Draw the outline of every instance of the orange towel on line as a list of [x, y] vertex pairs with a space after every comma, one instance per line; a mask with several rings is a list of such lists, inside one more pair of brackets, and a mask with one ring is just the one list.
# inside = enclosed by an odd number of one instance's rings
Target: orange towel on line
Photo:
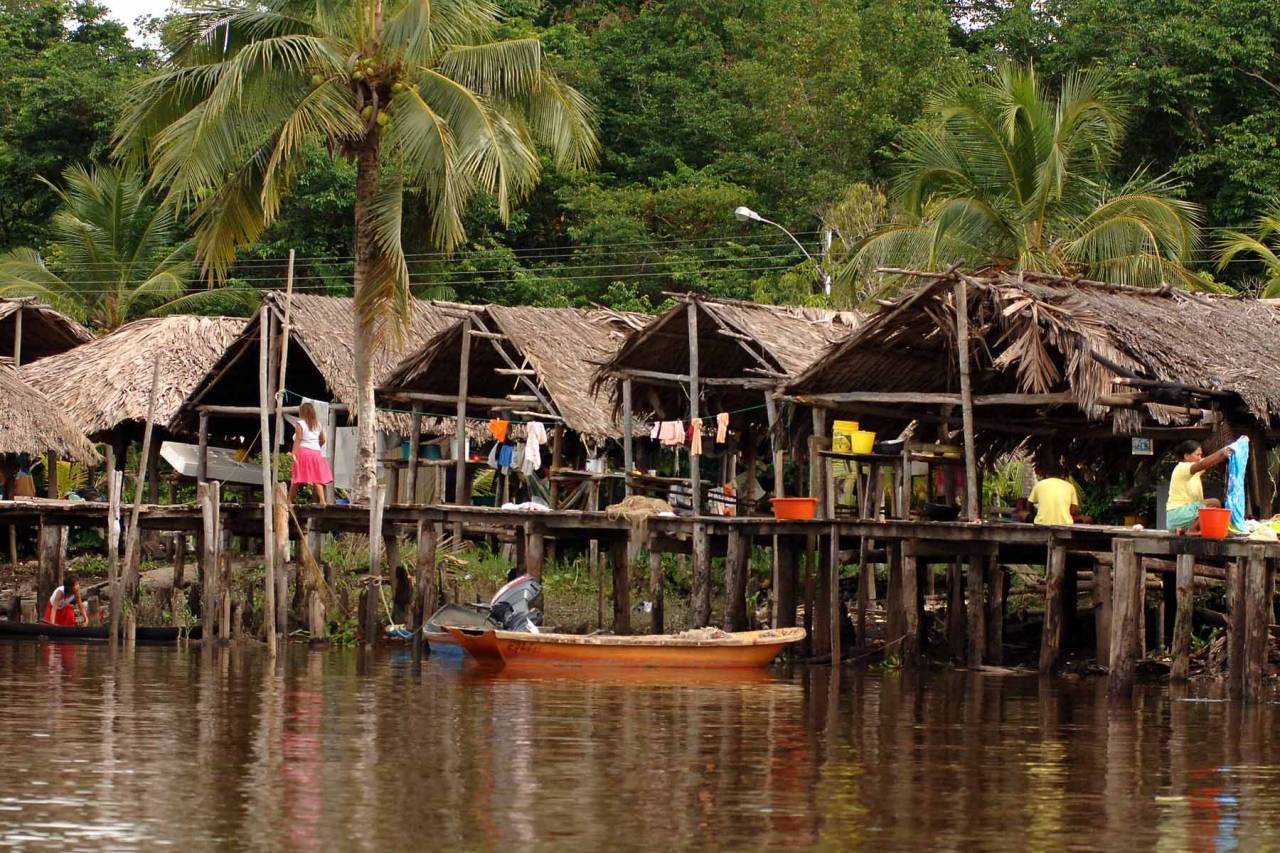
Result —
[[715, 440], [717, 444], [723, 444], [726, 440], [729, 423], [729, 413], [722, 412], [716, 415], [716, 436]]
[[691, 455], [698, 456], [702, 455], [702, 429], [700, 420], [694, 420], [690, 426], [690, 435]]
[[495, 418], [490, 420], [488, 424], [491, 435], [499, 442], [503, 442], [506, 440], [509, 428], [509, 421]]

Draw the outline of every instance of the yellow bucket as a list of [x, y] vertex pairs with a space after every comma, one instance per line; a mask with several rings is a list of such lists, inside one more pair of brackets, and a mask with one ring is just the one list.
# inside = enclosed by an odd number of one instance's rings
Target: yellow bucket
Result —
[[857, 454], [869, 454], [873, 452], [876, 436], [876, 432], [858, 430], [851, 436], [850, 440], [851, 448], [850, 452]]
[[852, 452], [852, 438], [860, 429], [859, 423], [855, 421], [837, 420], [833, 422], [832, 437], [832, 451], [840, 453], [847, 453]]

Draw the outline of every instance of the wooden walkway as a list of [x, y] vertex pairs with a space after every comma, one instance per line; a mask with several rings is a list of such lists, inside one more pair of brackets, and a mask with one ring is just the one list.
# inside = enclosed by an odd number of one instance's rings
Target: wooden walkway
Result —
[[[1194, 583], [1197, 575], [1227, 582], [1230, 691], [1250, 701], [1262, 694], [1280, 543], [1177, 537], [1165, 532], [1089, 525], [1053, 527], [1001, 522], [950, 522], [698, 517], [648, 518], [643, 542], [629, 522], [594, 511], [527, 512], [457, 505], [393, 506], [382, 509], [380, 527], [383, 537], [417, 536], [419, 589], [430, 585], [436, 543], [447, 527], [469, 536], [497, 536], [516, 543], [517, 559], [527, 572], [540, 576], [548, 543], [593, 543], [609, 556], [614, 581], [613, 630], [631, 632], [630, 560], [642, 548], [649, 552], [654, 631], [664, 628], [662, 553], [689, 554], [693, 562], [692, 622], [699, 626], [710, 623], [713, 592], [711, 558], [725, 557], [724, 628], [744, 631], [748, 626], [746, 598], [749, 559], [755, 545], [774, 548], [774, 623], [793, 625], [801, 603], [813, 656], [843, 656], [840, 626], [847, 613], [840, 582], [844, 566], [860, 566], [852, 620], [857, 643], [865, 642], [875, 565], [887, 567], [887, 640], [899, 643], [904, 664], [917, 665], [923, 656], [925, 591], [934, 576], [928, 566], [947, 566], [945, 632], [954, 657], [972, 666], [1002, 663], [1007, 564], [1045, 565], [1044, 619], [1039, 664], [1043, 672], [1055, 669], [1076, 618], [1078, 572], [1092, 569], [1095, 596], [1093, 637], [1098, 663], [1108, 668], [1113, 690], [1127, 691], [1146, 646], [1146, 585], [1149, 572], [1160, 575], [1166, 618], [1158, 637], [1173, 653], [1173, 678], [1186, 678], [1190, 662]], [[220, 549], [205, 544], [234, 534], [261, 538], [263, 525], [261, 505], [222, 504], [213, 508], [190, 505], [142, 506], [138, 525], [145, 530], [194, 532], [197, 537], [201, 579], [218, 576], [205, 563], [218, 564]], [[33, 525], [45, 529], [106, 526], [108, 509], [105, 503], [26, 500], [0, 502], [0, 525]], [[372, 530], [369, 508], [349, 506], [298, 506], [295, 514], [310, 533]], [[55, 584], [65, 557], [42, 543], [65, 542], [65, 536], [41, 535], [41, 588]], [[432, 601], [415, 601], [414, 618], [419, 620]], [[206, 600], [218, 613], [216, 589]]]

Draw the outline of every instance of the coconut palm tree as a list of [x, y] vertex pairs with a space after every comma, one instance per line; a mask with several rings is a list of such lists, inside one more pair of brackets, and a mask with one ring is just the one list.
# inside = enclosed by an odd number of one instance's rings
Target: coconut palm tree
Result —
[[1218, 245], [1219, 257], [1218, 270], [1223, 269], [1240, 255], [1249, 254], [1256, 256], [1263, 266], [1264, 278], [1260, 293], [1263, 298], [1280, 298], [1280, 202], [1271, 207], [1258, 218], [1253, 234], [1228, 229]]
[[1032, 270], [1085, 276], [1134, 286], [1171, 282], [1194, 288], [1205, 283], [1184, 266], [1197, 242], [1200, 208], [1178, 197], [1176, 183], [1140, 171], [1116, 184], [1109, 175], [1124, 136], [1126, 109], [1099, 71], [1067, 74], [1056, 97], [1044, 89], [1032, 68], [1006, 64], [994, 71], [960, 78], [937, 91], [931, 99], [929, 125], [907, 135], [891, 193], [890, 219], [856, 240], [841, 269], [846, 280], [868, 275], [879, 265], [939, 269], [958, 262], [966, 266]]
[[107, 331], [144, 314], [191, 310], [214, 294], [206, 291], [188, 295], [187, 288], [195, 273], [195, 244], [182, 235], [171, 209], [161, 206], [146, 188], [144, 177], [135, 171], [106, 166], [89, 169], [76, 164], [63, 171], [63, 186], [49, 185], [62, 203], [51, 223], [53, 241], [44, 256], [32, 248], [22, 248], [0, 255], [0, 297], [32, 296]]
[[401, 243], [406, 199], [423, 206], [432, 244], [447, 252], [464, 240], [462, 214], [477, 191], [492, 193], [502, 216], [537, 183], [540, 145], [560, 168], [585, 167], [595, 160], [596, 144], [585, 99], [551, 72], [537, 38], [495, 40], [501, 12], [490, 0], [262, 0], [251, 5], [204, 5], [181, 17], [176, 47], [165, 69], [138, 87], [119, 128], [118, 153], [142, 153], [152, 165], [154, 180], [167, 187], [170, 204], [192, 209], [202, 272], [217, 280], [226, 274], [238, 248], [254, 241], [273, 220], [307, 146], [318, 142], [356, 163], [354, 226], [355, 353], [359, 434], [358, 496], [368, 498], [374, 477], [374, 406], [370, 353], [405, 326], [411, 311], [408, 270]]

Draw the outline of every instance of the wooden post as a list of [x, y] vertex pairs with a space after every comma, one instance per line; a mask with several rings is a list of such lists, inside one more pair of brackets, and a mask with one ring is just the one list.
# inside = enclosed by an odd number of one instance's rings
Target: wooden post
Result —
[[833, 667], [839, 666], [842, 659], [842, 640], [841, 633], [843, 622], [843, 603], [840, 587], [841, 564], [839, 526], [834, 523], [830, 526], [829, 539], [829, 560], [830, 564], [829, 589], [830, 652]]
[[15, 313], [15, 332], [13, 350], [13, 365], [15, 369], [21, 367], [22, 363], [23, 321], [23, 307], [19, 305]]
[[736, 526], [729, 528], [725, 567], [725, 631], [738, 632], [747, 630], [746, 593], [748, 564], [750, 553], [751, 542]]
[[1041, 642], [1039, 665], [1040, 672], [1045, 673], [1053, 671], [1058, 666], [1063, 630], [1063, 603], [1062, 596], [1066, 570], [1067, 553], [1065, 545], [1050, 539], [1046, 564], [1045, 614]]
[[549, 469], [550, 491], [550, 509], [560, 509], [560, 486], [555, 474], [563, 465], [564, 429], [563, 423], [558, 423], [553, 427], [551, 437], [551, 457]]
[[456, 478], [454, 500], [456, 504], [461, 505], [468, 503], [466, 452], [466, 433], [467, 399], [469, 379], [469, 364], [471, 344], [471, 317], [469, 313], [462, 321], [462, 329], [455, 432], [456, 451], [455, 474]]
[[138, 525], [144, 485], [146, 478], [152, 440], [155, 411], [160, 375], [160, 357], [157, 353], [154, 363], [142, 449], [139, 455], [139, 469], [125, 547], [125, 593], [135, 602], [138, 590], [139, 574], [138, 564], [140, 557], [139, 552]]
[[525, 573], [540, 580], [542, 579], [545, 556], [545, 542], [546, 528], [542, 523], [532, 521], [525, 523], [523, 531], [525, 545], [524, 550], [525, 561], [523, 568]]
[[692, 601], [691, 605], [692, 627], [697, 628], [705, 627], [710, 623], [711, 609], [711, 577], [710, 550], [706, 525], [702, 523], [694, 522], [692, 531], [693, 573]]
[[277, 652], [275, 555], [274, 472], [272, 463], [271, 420], [272, 400], [270, 388], [270, 312], [264, 309], [260, 315], [259, 334], [259, 426], [262, 440], [261, 471], [263, 490], [263, 556], [265, 571], [264, 629], [268, 656], [274, 658]]
[[1253, 545], [1248, 548], [1248, 556], [1245, 564], [1246, 576], [1244, 604], [1245, 617], [1244, 682], [1244, 701], [1251, 703], [1261, 702], [1264, 696], [1271, 608], [1268, 596], [1268, 566], [1264, 546]]
[[[213, 641], [218, 620], [220, 596], [219, 592], [220, 580], [219, 554], [220, 548], [220, 485], [216, 480], [197, 484], [197, 500], [201, 509], [200, 562], [200, 572], [202, 576], [202, 612], [201, 616], [203, 636], [207, 641]], [[113, 611], [116, 609], [113, 601]]]
[[831, 552], [824, 534], [829, 531], [815, 535], [814, 572], [814, 590], [810, 600], [813, 611], [813, 647], [811, 652], [813, 656], [823, 655], [829, 651], [832, 630], [830, 600], [830, 585], [832, 568], [830, 560]]
[[1109, 665], [1113, 594], [1112, 565], [1104, 561], [1096, 564], [1094, 571], [1095, 626], [1095, 662], [1100, 665], [1105, 664]]
[[415, 403], [412, 407], [410, 434], [408, 473], [408, 488], [409, 492], [408, 503], [415, 506], [418, 502], [418, 479], [420, 465], [419, 461], [421, 437], [421, 414], [420, 407]]
[[999, 563], [997, 554], [993, 552], [986, 558], [987, 562], [986, 566], [988, 586], [987, 592], [985, 636], [986, 644], [986, 663], [994, 665], [1003, 665], [1003, 652], [1005, 601], [1006, 573], [1005, 567]]
[[[336, 469], [336, 432], [337, 414], [330, 404], [326, 421], [325, 445], [324, 450], [332, 472]], [[331, 483], [325, 487], [326, 501], [329, 505], [333, 505], [335, 498], [335, 485]], [[438, 498], [441, 503], [445, 502], [442, 493]]]
[[969, 331], [966, 281], [962, 277], [957, 279], [955, 286], [957, 337], [957, 356], [958, 354], [966, 480], [966, 515], [970, 521], [977, 521], [980, 517], [979, 493], [977, 483], [977, 464], [974, 434], [973, 397], [970, 373]]
[[775, 613], [773, 625], [779, 628], [795, 626], [796, 608], [796, 575], [797, 571], [796, 550], [794, 539], [788, 536], [775, 536], [776, 570], [777, 584], [774, 591]]
[[919, 581], [919, 559], [915, 550], [915, 541], [907, 540], [902, 543], [901, 591], [900, 603], [902, 612], [903, 636], [903, 660], [905, 664], [915, 665], [919, 664], [921, 655], [921, 631]]
[[1186, 680], [1189, 674], [1190, 658], [1192, 642], [1194, 605], [1194, 573], [1195, 559], [1193, 554], [1178, 554], [1176, 561], [1176, 613], [1171, 647], [1173, 660], [1171, 670], [1171, 679], [1178, 681]]
[[961, 661], [966, 660], [966, 616], [964, 602], [964, 583], [962, 565], [960, 559], [953, 559], [947, 568], [947, 581], [948, 603], [946, 628], [949, 648], [954, 660]]
[[631, 633], [630, 614], [630, 584], [627, 539], [615, 539], [610, 542], [609, 552], [612, 571], [613, 593], [613, 633], [620, 635], [627, 635]]
[[635, 469], [634, 454], [634, 429], [632, 405], [632, 380], [625, 377], [622, 382], [623, 432], [624, 469], [624, 487], [625, 495], [630, 496], [632, 492], [631, 476]]
[[968, 667], [977, 668], [983, 664], [986, 646], [986, 627], [984, 593], [985, 584], [984, 579], [986, 560], [980, 556], [969, 556], [966, 581], [968, 597], [967, 604], [968, 654]]
[[886, 545], [888, 565], [886, 613], [886, 642], [892, 642], [902, 637], [904, 630], [902, 618], [903, 610], [901, 602], [902, 596], [902, 544], [897, 542], [891, 542]]
[[651, 634], [663, 634], [665, 627], [664, 600], [664, 579], [662, 563], [662, 553], [656, 550], [650, 550], [648, 557], [649, 564], [651, 611]]
[[65, 527], [51, 524], [46, 520], [42, 519], [38, 535], [37, 611], [43, 619], [44, 609], [55, 589], [62, 583], [63, 577], [62, 569], [65, 565]]
[[279, 637], [284, 638], [289, 635], [288, 616], [289, 611], [288, 578], [287, 569], [290, 539], [289, 520], [289, 508], [286, 488], [282, 482], [275, 482], [274, 487], [273, 510], [275, 516], [273, 526], [275, 537], [275, 553], [274, 557], [275, 575], [276, 632]]
[[[283, 438], [283, 412], [291, 328], [291, 298], [294, 280], [295, 250], [290, 248], [287, 265], [284, 315], [278, 343], [279, 363], [278, 377], [272, 395], [276, 408], [274, 439], [271, 443], [274, 453], [278, 456]], [[278, 462], [274, 462], [274, 470], [278, 470]]]
[[208, 441], [208, 430], [209, 416], [204, 410], [199, 412], [198, 443], [197, 483], [207, 483]]
[[[689, 357], [689, 378], [690, 415], [691, 427], [699, 418], [700, 372], [698, 330], [698, 311], [696, 302], [691, 299], [687, 304], [686, 310], [688, 329]], [[690, 475], [692, 515], [696, 517], [702, 514], [702, 507], [700, 473], [700, 456], [690, 454]]]
[[804, 642], [806, 655], [811, 657], [816, 654], [815, 599], [816, 595], [815, 581], [818, 570], [818, 555], [819, 537], [810, 533], [805, 540], [805, 552], [803, 586], [803, 627], [806, 633]]
[[381, 598], [382, 558], [381, 554], [383, 509], [385, 501], [385, 486], [376, 482], [371, 495], [369, 538], [370, 559], [364, 617], [366, 629], [363, 641], [366, 647], [370, 647], [376, 642], [379, 606]]
[[[774, 535], [773, 540], [772, 560], [773, 578], [773, 602], [774, 606], [772, 624], [776, 627], [794, 625], [795, 600], [794, 591], [795, 552], [789, 543], [784, 544], [781, 537]], [[773, 497], [778, 498], [785, 497], [784, 456], [778, 436], [779, 429], [778, 422], [779, 417], [777, 401], [767, 392], [764, 396], [767, 417], [773, 472]], [[785, 603], [790, 604], [790, 615], [786, 616]], [[789, 597], [784, 603], [784, 588], [790, 585], [786, 592]], [[784, 563], [789, 557], [790, 563]]]
[[147, 468], [147, 502], [153, 505], [159, 504], [159, 479], [160, 445], [153, 442], [148, 451]]
[[811, 437], [809, 466], [810, 470], [810, 496], [817, 498], [816, 517], [821, 518], [834, 517], [833, 507], [828, 504], [824, 461], [820, 453], [822, 439], [826, 437], [827, 425], [827, 413], [825, 409], [814, 407], [811, 412], [813, 436]]
[[[115, 471], [111, 465], [108, 480], [108, 506], [106, 540], [107, 544], [108, 586], [110, 597], [110, 641], [115, 644], [119, 636], [122, 607], [122, 594], [119, 558], [121, 503], [123, 479], [123, 472]], [[110, 459], [114, 459], [114, 449], [108, 445], [107, 450]]]
[[1134, 636], [1137, 630], [1138, 587], [1134, 576], [1141, 577], [1140, 559], [1135, 552], [1135, 544], [1132, 539], [1116, 538], [1113, 542], [1113, 597], [1109, 671], [1109, 692], [1114, 695], [1126, 692], [1133, 684], [1136, 666]]
[[415, 660], [421, 660], [425, 643], [422, 629], [438, 605], [436, 595], [436, 562], [437, 540], [434, 524], [419, 518], [416, 529], [415, 592], [411, 624], [413, 631], [413, 655]]

